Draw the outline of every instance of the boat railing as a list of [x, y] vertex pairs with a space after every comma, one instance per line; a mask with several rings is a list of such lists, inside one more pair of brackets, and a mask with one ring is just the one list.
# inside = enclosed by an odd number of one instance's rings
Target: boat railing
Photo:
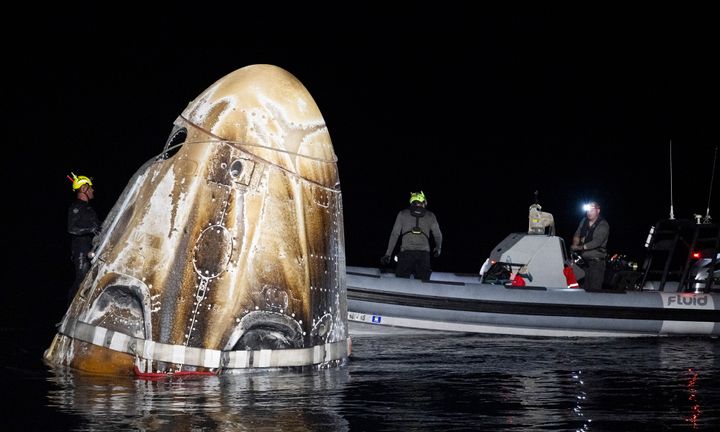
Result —
[[[659, 221], [652, 227], [645, 245], [646, 249], [646, 257], [641, 269], [643, 275], [639, 286], [641, 290], [650, 289], [664, 291], [669, 282], [677, 282], [677, 292], [687, 292], [699, 289], [697, 284], [691, 271], [695, 264], [704, 257], [710, 259], [709, 268], [713, 269], [717, 261], [718, 250], [720, 249], [720, 224], [702, 223], [690, 220], [667, 219]], [[700, 290], [706, 292], [713, 290], [714, 277], [707, 277], [704, 281], [704, 286]], [[659, 283], [648, 283], [659, 278]]]

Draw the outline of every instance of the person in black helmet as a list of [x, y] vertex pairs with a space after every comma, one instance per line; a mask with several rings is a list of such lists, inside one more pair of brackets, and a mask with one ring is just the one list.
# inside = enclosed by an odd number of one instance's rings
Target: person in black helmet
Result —
[[387, 250], [381, 261], [385, 266], [391, 262], [391, 256], [395, 248], [398, 238], [402, 237], [396, 270], [396, 276], [406, 278], [412, 274], [416, 279], [429, 280], [431, 275], [430, 256], [430, 236], [432, 235], [434, 242], [433, 256], [437, 257], [441, 254], [442, 236], [435, 214], [425, 208], [427, 203], [424, 192], [411, 192], [410, 207], [402, 210], [397, 215], [389, 240]]
[[598, 291], [602, 289], [606, 264], [606, 250], [609, 233], [609, 224], [605, 219], [600, 216], [600, 205], [596, 202], [590, 202], [583, 207], [586, 212], [586, 216], [581, 220], [574, 234], [572, 244], [570, 249], [576, 252], [582, 257], [585, 262], [585, 276], [581, 283], [581, 287], [587, 291]]
[[93, 246], [93, 237], [99, 233], [101, 224], [95, 211], [88, 202], [94, 198], [94, 190], [92, 180], [85, 176], [77, 176], [73, 173], [70, 179], [73, 183], [72, 187], [76, 194], [76, 198], [68, 209], [67, 226], [67, 231], [71, 236], [71, 259], [75, 272], [75, 278], [68, 292], [68, 304], [70, 304], [75, 296], [79, 287], [90, 267], [90, 259], [88, 255]]

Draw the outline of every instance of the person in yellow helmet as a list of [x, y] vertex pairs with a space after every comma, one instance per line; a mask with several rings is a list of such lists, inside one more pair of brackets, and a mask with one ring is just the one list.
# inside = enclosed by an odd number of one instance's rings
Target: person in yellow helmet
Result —
[[80, 285], [90, 267], [90, 259], [87, 254], [91, 252], [93, 245], [93, 237], [99, 233], [101, 224], [95, 211], [89, 203], [94, 197], [94, 188], [92, 180], [85, 176], [77, 176], [71, 172], [72, 177], [68, 176], [72, 183], [72, 189], [75, 193], [75, 199], [71, 204], [68, 210], [67, 223], [67, 231], [71, 236], [71, 259], [75, 272], [75, 279], [68, 293], [68, 304], [73, 300]]
[[431, 235], [434, 241], [433, 256], [437, 257], [441, 254], [442, 240], [442, 234], [435, 214], [426, 208], [427, 202], [424, 192], [411, 192], [410, 201], [410, 207], [402, 210], [398, 213], [392, 230], [385, 255], [381, 259], [382, 264], [386, 265], [391, 262], [391, 256], [396, 246], [399, 237], [401, 240], [400, 251], [395, 272], [397, 277], [409, 278], [413, 274], [416, 279], [429, 280], [431, 275], [430, 256], [431, 247], [430, 242]]

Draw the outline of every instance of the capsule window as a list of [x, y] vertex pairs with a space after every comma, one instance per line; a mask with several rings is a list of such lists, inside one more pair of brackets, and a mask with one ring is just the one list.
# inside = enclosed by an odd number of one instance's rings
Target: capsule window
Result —
[[230, 170], [230, 174], [233, 179], [237, 179], [242, 173], [243, 169], [243, 164], [241, 160], [235, 160], [231, 165]]
[[187, 139], [187, 129], [184, 127], [175, 127], [166, 142], [165, 147], [162, 154], [162, 159], [168, 159], [178, 152], [182, 145]]
[[236, 159], [230, 164], [229, 168], [229, 173], [233, 181], [243, 185], [248, 186], [250, 183], [255, 165], [253, 161], [246, 159]]

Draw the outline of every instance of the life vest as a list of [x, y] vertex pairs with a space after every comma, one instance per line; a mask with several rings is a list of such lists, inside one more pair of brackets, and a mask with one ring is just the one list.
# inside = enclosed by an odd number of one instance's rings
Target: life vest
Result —
[[[592, 226], [589, 225], [589, 219], [585, 218], [580, 230], [580, 237], [582, 241], [582, 245], [592, 241], [594, 232], [597, 227], [603, 219], [600, 215]], [[596, 249], [604, 253], [607, 251], [601, 246]]]
[[429, 235], [422, 230], [419, 223], [420, 218], [424, 217], [427, 211], [424, 207], [418, 207], [412, 206], [410, 210], [411, 215], [415, 217], [416, 222], [414, 227], [410, 228], [412, 229], [401, 234], [401, 237], [407, 234], [424, 235], [429, 241]]

